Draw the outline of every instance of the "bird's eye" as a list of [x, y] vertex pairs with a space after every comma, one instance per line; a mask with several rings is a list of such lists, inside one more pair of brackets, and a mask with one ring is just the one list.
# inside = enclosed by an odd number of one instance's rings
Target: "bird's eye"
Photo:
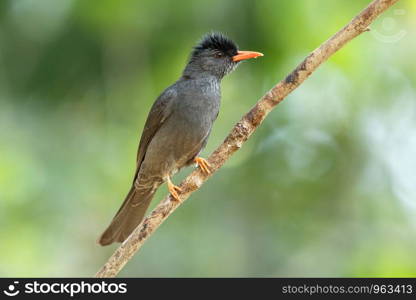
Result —
[[224, 56], [223, 53], [218, 52], [214, 54], [215, 58], [222, 58]]

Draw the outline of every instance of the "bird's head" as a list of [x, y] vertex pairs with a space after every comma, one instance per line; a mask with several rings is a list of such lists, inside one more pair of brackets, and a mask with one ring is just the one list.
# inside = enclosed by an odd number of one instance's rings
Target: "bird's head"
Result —
[[191, 77], [198, 76], [204, 74], [214, 76], [220, 79], [235, 69], [240, 62], [247, 59], [263, 56], [262, 53], [251, 51], [239, 51], [237, 46], [231, 39], [220, 33], [209, 33], [203, 37], [201, 41], [195, 46], [187, 67], [185, 70], [184, 75]]

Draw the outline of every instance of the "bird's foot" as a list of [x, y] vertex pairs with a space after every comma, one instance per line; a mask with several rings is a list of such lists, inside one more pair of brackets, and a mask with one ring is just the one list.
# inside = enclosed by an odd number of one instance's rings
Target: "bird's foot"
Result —
[[174, 200], [181, 202], [180, 198], [178, 193], [182, 192], [181, 188], [177, 187], [179, 186], [174, 185], [169, 176], [167, 179], [168, 189]]
[[211, 167], [207, 160], [201, 157], [196, 157], [194, 160], [195, 162], [200, 168], [203, 172], [207, 174], [211, 174], [211, 170], [210, 169]]

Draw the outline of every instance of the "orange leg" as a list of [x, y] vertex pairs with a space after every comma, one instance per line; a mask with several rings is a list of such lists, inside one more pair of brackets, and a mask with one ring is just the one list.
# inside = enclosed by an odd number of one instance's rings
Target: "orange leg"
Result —
[[196, 157], [194, 160], [195, 162], [201, 169], [204, 173], [209, 174], [211, 173], [210, 169], [211, 167], [207, 160], [201, 157]]
[[167, 177], [167, 179], [168, 189], [173, 198], [177, 201], [181, 202], [178, 192], [179, 192], [180, 194], [181, 190], [178, 186], [174, 185], [170, 178], [171, 177]]

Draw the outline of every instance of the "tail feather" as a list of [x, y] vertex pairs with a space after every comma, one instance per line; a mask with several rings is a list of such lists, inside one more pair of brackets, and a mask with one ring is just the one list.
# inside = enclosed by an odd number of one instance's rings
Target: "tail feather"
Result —
[[114, 242], [123, 242], [139, 224], [142, 220], [155, 192], [155, 189], [151, 188], [138, 189], [133, 185], [126, 197], [122, 205], [116, 214], [111, 223], [100, 237], [98, 243], [103, 246], [111, 244]]

